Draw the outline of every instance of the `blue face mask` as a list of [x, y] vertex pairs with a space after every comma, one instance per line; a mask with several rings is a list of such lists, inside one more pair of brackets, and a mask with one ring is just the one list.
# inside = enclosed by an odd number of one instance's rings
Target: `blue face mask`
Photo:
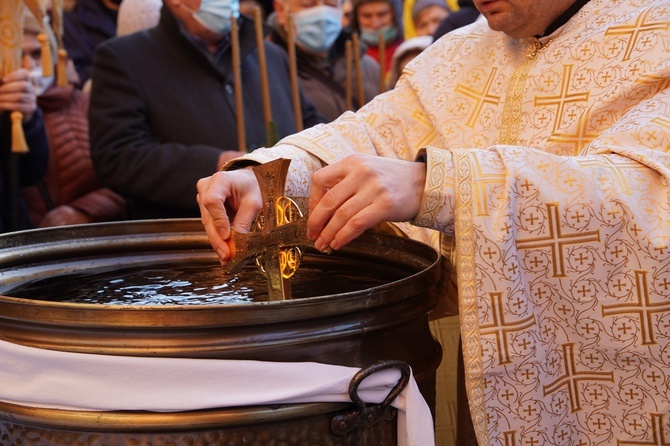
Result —
[[184, 4], [180, 4], [191, 13], [193, 18], [206, 28], [215, 33], [221, 35], [227, 34], [230, 30], [232, 17], [239, 18], [239, 0], [202, 0], [200, 7], [196, 12]]
[[394, 25], [389, 25], [384, 27], [377, 30], [366, 28], [362, 28], [360, 32], [360, 36], [361, 40], [365, 42], [368, 46], [377, 47], [379, 44], [379, 33], [381, 32], [384, 42], [388, 43], [396, 40], [398, 36], [398, 30]]
[[303, 10], [296, 13], [293, 16], [296, 27], [296, 42], [307, 50], [313, 52], [319, 53], [324, 51], [331, 47], [339, 35], [342, 29], [342, 10], [331, 6], [322, 5]]

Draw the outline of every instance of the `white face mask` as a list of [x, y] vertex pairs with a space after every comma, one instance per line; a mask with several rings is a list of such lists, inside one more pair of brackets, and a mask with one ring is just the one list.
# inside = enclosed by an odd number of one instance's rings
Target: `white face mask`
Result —
[[293, 14], [294, 19], [297, 31], [296, 41], [306, 49], [315, 52], [322, 52], [330, 48], [340, 34], [342, 27], [341, 23], [342, 17], [342, 10], [331, 6], [322, 5], [303, 10]]
[[54, 80], [54, 76], [43, 76], [42, 66], [38, 65], [32, 69], [29, 73], [29, 78], [35, 90], [36, 96], [40, 96], [53, 84]]
[[202, 0], [199, 9], [196, 11], [181, 2], [181, 6], [191, 13], [193, 18], [197, 21], [204, 27], [217, 34], [224, 35], [230, 31], [232, 17], [239, 18], [239, 0]]

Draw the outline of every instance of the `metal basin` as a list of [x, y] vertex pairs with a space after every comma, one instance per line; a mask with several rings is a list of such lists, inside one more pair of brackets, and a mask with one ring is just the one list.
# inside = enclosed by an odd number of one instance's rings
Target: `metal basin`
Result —
[[[430, 333], [427, 316], [437, 299], [428, 292], [439, 277], [439, 256], [432, 248], [409, 239], [381, 233], [366, 233], [343, 250], [328, 255], [307, 250], [302, 265], [308, 269], [372, 275], [380, 284], [357, 287], [356, 280], [347, 279], [351, 288], [334, 294], [328, 273], [289, 300], [280, 301], [254, 300], [244, 303], [189, 305], [147, 305], [91, 303], [77, 303], [70, 288], [58, 299], [59, 282], [72, 283], [72, 275], [112, 274], [123, 268], [176, 270], [185, 266], [208, 268], [218, 264], [198, 219], [178, 219], [96, 224], [11, 233], [0, 236], [0, 339], [23, 345], [55, 350], [116, 355], [263, 360], [268, 361], [311, 361], [365, 368], [377, 360], [400, 360], [409, 364], [429, 406], [434, 409], [435, 373], [441, 359], [441, 349]], [[326, 403], [214, 410], [172, 414], [124, 413], [87, 414], [0, 404], [0, 444], [269, 444], [394, 444], [394, 422], [384, 422], [350, 435], [334, 436], [327, 425], [334, 412], [352, 409], [347, 405]], [[30, 283], [37, 283], [37, 296], [13, 297]], [[247, 286], [261, 291], [266, 285], [260, 276]], [[49, 300], [41, 297], [39, 283], [49, 283]], [[243, 443], [240, 432], [254, 430]], [[300, 276], [295, 279], [295, 290], [300, 290]]]

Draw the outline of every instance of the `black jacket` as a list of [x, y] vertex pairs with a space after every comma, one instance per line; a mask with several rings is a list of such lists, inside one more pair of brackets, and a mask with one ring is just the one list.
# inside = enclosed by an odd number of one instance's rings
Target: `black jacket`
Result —
[[[196, 180], [214, 173], [221, 150], [237, 150], [238, 142], [230, 45], [224, 46], [223, 66], [218, 68], [196, 44], [182, 33], [179, 23], [164, 6], [159, 24], [156, 28], [109, 40], [98, 47], [94, 61], [92, 90], [89, 114], [92, 158], [95, 169], [102, 183], [126, 197], [130, 203], [130, 218], [162, 218], [197, 217]], [[266, 145], [259, 67], [253, 21], [240, 18], [240, 44], [243, 97], [247, 144], [249, 150]], [[288, 60], [284, 51], [275, 45], [264, 42], [270, 82], [272, 117], [280, 138], [296, 131], [292, 104]], [[324, 120], [304, 97], [302, 109], [304, 126], [309, 127]]]
[[69, 58], [73, 61], [80, 79], [80, 88], [90, 78], [94, 54], [97, 46], [102, 42], [116, 35], [117, 11], [110, 9], [100, 0], [77, 0], [76, 4], [72, 10], [63, 12], [63, 43]]
[[36, 184], [40, 180], [47, 170], [49, 153], [49, 147], [42, 114], [38, 108], [29, 121], [23, 124], [24, 135], [29, 149], [28, 153], [11, 153], [11, 123], [8, 112], [1, 113], [0, 123], [0, 232], [4, 232], [34, 228], [34, 223], [29, 219], [26, 205], [20, 195], [20, 187]]

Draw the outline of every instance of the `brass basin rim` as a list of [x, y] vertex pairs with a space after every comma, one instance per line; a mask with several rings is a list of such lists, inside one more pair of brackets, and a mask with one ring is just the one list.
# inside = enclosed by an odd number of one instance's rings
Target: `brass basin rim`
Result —
[[[24, 320], [55, 325], [61, 324], [98, 327], [110, 326], [157, 327], [217, 327], [224, 319], [226, 325], [261, 324], [285, 320], [289, 313], [292, 319], [322, 317], [349, 312], [372, 309], [377, 306], [405, 300], [414, 288], [439, 276], [439, 254], [427, 245], [408, 239], [378, 233], [361, 238], [365, 242], [346, 247], [337, 254], [345, 259], [353, 253], [366, 259], [385, 256], [396, 262], [394, 254], [407, 252], [407, 260], [416, 271], [406, 277], [374, 287], [345, 293], [308, 297], [292, 300], [209, 305], [113, 305], [82, 303], [53, 302], [0, 295], [0, 319]], [[117, 240], [127, 233], [133, 240], [133, 250], [141, 249], [142, 245], [137, 242], [137, 235], [144, 235], [153, 240], [164, 235], [170, 241], [153, 250], [151, 256], [159, 256], [167, 246], [170, 256], [184, 246], [171, 244], [181, 241], [182, 236], [189, 240], [198, 239], [195, 250], [191, 244], [186, 252], [200, 259], [213, 256], [200, 222], [194, 218], [157, 221], [141, 221], [122, 226], [113, 223], [54, 229], [53, 233], [48, 232], [50, 228], [0, 236], [0, 280], [3, 276], [10, 281], [17, 274], [16, 267], [3, 267], [2, 256], [4, 250], [9, 257], [16, 247], [26, 248], [26, 244], [33, 244], [38, 250], [40, 243], [53, 238], [72, 244], [72, 238], [85, 234], [89, 241], [95, 239], [95, 234], [100, 233], [99, 244], [104, 246], [107, 237]], [[147, 256], [146, 251], [135, 252], [136, 257]], [[25, 268], [39, 268], [35, 262]], [[68, 255], [77, 252], [69, 247]], [[181, 250], [176, 256], [183, 258]], [[187, 314], [189, 321], [183, 320]]]
[[338, 403], [328, 402], [318, 403], [284, 404], [273, 406], [256, 406], [210, 409], [174, 412], [120, 411], [89, 411], [46, 408], [19, 405], [0, 401], [0, 420], [43, 427], [89, 431], [112, 432], [137, 432], [205, 430], [215, 428], [231, 428], [280, 421], [288, 421], [294, 418], [301, 418], [346, 410], [352, 407], [351, 403]]

